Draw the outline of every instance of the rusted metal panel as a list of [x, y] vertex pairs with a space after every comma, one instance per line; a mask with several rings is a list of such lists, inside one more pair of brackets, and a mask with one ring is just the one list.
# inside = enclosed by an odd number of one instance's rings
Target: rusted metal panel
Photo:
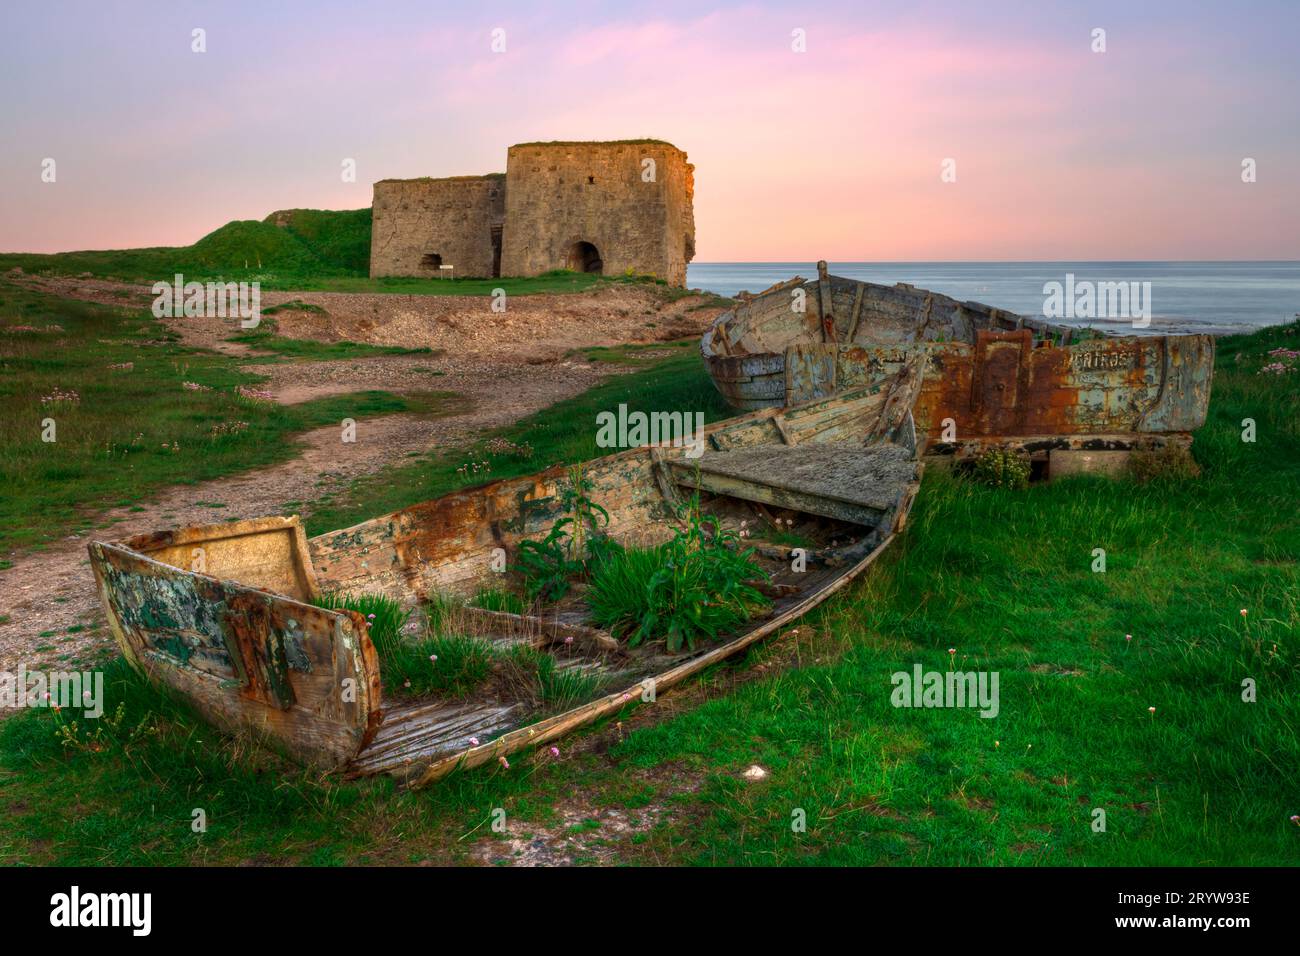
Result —
[[[926, 376], [915, 418], [924, 432], [937, 439], [943, 419], [951, 418], [964, 438], [1134, 431], [1155, 434], [1175, 434], [1196, 429], [1205, 421], [1213, 373], [1214, 341], [1205, 335], [1106, 338], [903, 285], [887, 287], [828, 276], [833, 313], [838, 319], [837, 346], [826, 342], [817, 322], [791, 309], [789, 295], [798, 288], [827, 299], [821, 276], [815, 285], [791, 280], [719, 317], [701, 341], [705, 364], [723, 397], [737, 407], [755, 408], [808, 401], [840, 390], [869, 385], [897, 371], [913, 352], [926, 356]], [[777, 397], [773, 381], [780, 375], [785, 395]], [[716, 346], [726, 341], [725, 359]]]

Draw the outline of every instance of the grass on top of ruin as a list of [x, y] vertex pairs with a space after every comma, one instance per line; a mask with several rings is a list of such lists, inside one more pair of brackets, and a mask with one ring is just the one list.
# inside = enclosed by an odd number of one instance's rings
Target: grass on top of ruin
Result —
[[[287, 460], [299, 452], [292, 436], [313, 428], [393, 413], [442, 414], [462, 406], [463, 400], [445, 391], [403, 396], [376, 390], [327, 397], [290, 406], [277, 405], [258, 390], [264, 378], [244, 372], [225, 355], [183, 346], [176, 335], [146, 312], [63, 300], [0, 282], [0, 479], [6, 491], [0, 501], [0, 555], [18, 548], [39, 547], [65, 536], [108, 527], [103, 512], [116, 507], [140, 510], [139, 502], [168, 485], [190, 484]], [[340, 342], [322, 357], [336, 357]]]
[[[401, 791], [387, 779], [352, 781], [304, 770], [245, 740], [223, 736], [115, 661], [107, 670], [107, 713], [118, 721], [59, 733], [75, 716], [34, 709], [0, 722], [0, 861], [13, 864], [398, 864], [509, 861], [514, 847], [541, 841], [562, 859], [660, 864], [1051, 865], [1291, 865], [1296, 859], [1300, 734], [1294, 702], [1300, 694], [1300, 373], [1267, 370], [1295, 363], [1273, 350], [1300, 351], [1300, 325], [1221, 340], [1209, 419], [1195, 437], [1201, 478], [1148, 482], [1081, 477], [1018, 490], [978, 486], [936, 469], [927, 474], [905, 533], [866, 576], [775, 637], [661, 695], [535, 753], [452, 777], [422, 791]], [[713, 389], [702, 369], [681, 355], [633, 372], [535, 416], [525, 429], [492, 435], [493, 472], [522, 473], [591, 454], [592, 412], [626, 398], [660, 409], [698, 407]], [[986, 720], [975, 709], [894, 707], [892, 675], [920, 663], [926, 670], [999, 671], [999, 714]], [[425, 464], [400, 467], [397, 492], [378, 482], [355, 488], [355, 515], [366, 516], [476, 480]], [[1105, 573], [1091, 570], [1098, 547], [1108, 552]], [[1256, 422], [1256, 442], [1241, 440], [1246, 418]], [[204, 812], [205, 832], [192, 828], [196, 807]], [[744, 776], [753, 764], [767, 771], [759, 781]], [[507, 831], [493, 831], [502, 809]], [[342, 512], [321, 520], [337, 528]]]

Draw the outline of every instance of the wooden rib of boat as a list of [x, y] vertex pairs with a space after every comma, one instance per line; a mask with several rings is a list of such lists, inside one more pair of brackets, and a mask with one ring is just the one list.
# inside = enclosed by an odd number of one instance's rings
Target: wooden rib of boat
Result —
[[929, 438], [932, 455], [1002, 444], [1045, 454], [1052, 449], [1130, 450], [1175, 441], [1185, 442], [1205, 421], [1213, 372], [1214, 340], [1206, 335], [1108, 337], [1094, 335], [901, 284], [891, 287], [831, 276], [822, 261], [816, 281], [797, 278], [776, 285], [721, 315], [704, 335], [701, 348], [706, 366], [721, 395], [734, 407], [748, 409], [795, 404], [867, 384], [921, 355], [926, 370], [916, 410], [916, 426]]
[[[707, 427], [703, 446], [645, 446], [587, 462], [578, 477], [562, 466], [461, 491], [308, 540], [297, 518], [274, 517], [136, 536], [116, 544], [90, 543], [91, 563], [110, 626], [126, 658], [151, 680], [182, 693], [205, 718], [228, 730], [256, 732], [300, 761], [362, 775], [388, 772], [416, 786], [547, 742], [667, 688], [784, 627], [861, 574], [901, 531], [922, 474], [911, 413], [922, 380], [918, 363], [910, 363], [882, 382], [785, 409], [765, 409]], [[652, 544], [670, 538], [687, 496], [729, 529], [742, 528], [771, 580], [761, 586], [774, 605], [739, 631], [689, 653], [669, 654], [662, 643], [631, 649], [591, 624], [580, 595], [547, 610], [524, 615], [463, 608], [477, 635], [506, 647], [525, 642], [553, 653], [558, 669], [578, 668], [613, 688], [556, 714], [501, 689], [448, 699], [382, 699], [381, 665], [361, 615], [314, 606], [323, 592], [387, 595], [412, 608], [448, 594], [467, 596], [499, 577], [491, 570], [494, 548], [513, 557], [522, 541], [542, 538], [565, 513], [565, 495], [577, 481], [610, 518], [603, 531], [622, 543]], [[790, 560], [792, 534], [802, 542], [807, 567]]]

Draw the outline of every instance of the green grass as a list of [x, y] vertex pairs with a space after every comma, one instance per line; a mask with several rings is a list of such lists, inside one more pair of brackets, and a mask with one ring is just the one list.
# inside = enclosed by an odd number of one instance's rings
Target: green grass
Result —
[[[648, 276], [600, 276], [559, 269], [533, 277], [467, 278], [409, 277], [369, 278], [371, 209], [342, 211], [292, 209], [269, 215], [265, 220], [237, 220], [225, 224], [189, 246], [51, 253], [0, 253], [0, 273], [19, 267], [28, 273], [91, 276], [143, 283], [170, 282], [178, 272], [188, 280], [258, 281], [264, 290], [486, 296], [501, 288], [509, 295], [552, 294], [579, 292], [607, 285], [640, 284], [656, 289], [669, 301], [687, 293]], [[293, 305], [266, 309], [268, 316]]]
[[[332, 396], [287, 407], [242, 396], [238, 387], [256, 388], [263, 379], [241, 371], [225, 356], [181, 346], [176, 336], [146, 313], [60, 300], [0, 283], [0, 479], [6, 490], [0, 501], [0, 549], [37, 546], [66, 535], [100, 527], [104, 508], [130, 506], [169, 484], [198, 482], [289, 459], [296, 453], [294, 434], [340, 421], [401, 412], [436, 414], [456, 406], [458, 399], [447, 393], [430, 392], [404, 397], [379, 390]], [[53, 442], [44, 441], [47, 420], [53, 420]]]
[[369, 209], [347, 211], [291, 210], [286, 226], [277, 226], [269, 219], [231, 221], [189, 246], [114, 250], [80, 251], [54, 254], [0, 253], [0, 272], [17, 266], [29, 272], [68, 274], [90, 273], [96, 276], [145, 282], [168, 281], [178, 272], [190, 279], [219, 278], [252, 280], [262, 278], [268, 288], [271, 276], [315, 277], [365, 275], [368, 271], [371, 213]]
[[[11, 863], [106, 864], [233, 863], [400, 863], [465, 861], [496, 807], [505, 808], [515, 837], [561, 820], [557, 810], [619, 807], [631, 817], [661, 806], [661, 823], [617, 849], [629, 861], [717, 864], [1291, 865], [1297, 854], [1297, 797], [1300, 591], [1300, 400], [1295, 379], [1257, 375], [1267, 348], [1300, 345], [1300, 329], [1294, 326], [1222, 341], [1209, 421], [1196, 437], [1202, 478], [1182, 483], [1075, 479], [1021, 491], [982, 487], [931, 469], [905, 534], [868, 575], [781, 637], [585, 734], [600, 746], [562, 739], [560, 759], [545, 752], [449, 779], [423, 792], [400, 792], [385, 780], [348, 782], [296, 769], [272, 754], [224, 738], [142, 683], [120, 661], [109, 666], [107, 712], [124, 707], [123, 730], [99, 753], [61, 746], [47, 711], [23, 713], [1, 723], [0, 860]], [[1000, 672], [1000, 714], [987, 721], [972, 710], [893, 708], [890, 675], [915, 663], [946, 671], [951, 647], [958, 669]], [[617, 380], [532, 420], [533, 469], [587, 450], [592, 407], [626, 398]], [[654, 408], [694, 407], [708, 381], [676, 360], [629, 376]], [[376, 513], [405, 496], [448, 485], [429, 465], [403, 474], [399, 487], [358, 486], [346, 507]], [[755, 762], [770, 772], [762, 783], [747, 783], [739, 774]], [[193, 808], [208, 812], [208, 833], [190, 831]], [[1258, 442], [1241, 442], [1243, 418], [1257, 421]], [[1094, 807], [1107, 810], [1107, 833], [1090, 829]], [[1242, 702], [1241, 681], [1257, 681], [1258, 702]], [[1107, 550], [1107, 572], [1091, 572], [1096, 547]], [[128, 730], [151, 722], [157, 729], [131, 741]]]
[[469, 603], [475, 607], [491, 611], [518, 614], [526, 613], [527, 607], [522, 597], [510, 591], [492, 588], [480, 588]]

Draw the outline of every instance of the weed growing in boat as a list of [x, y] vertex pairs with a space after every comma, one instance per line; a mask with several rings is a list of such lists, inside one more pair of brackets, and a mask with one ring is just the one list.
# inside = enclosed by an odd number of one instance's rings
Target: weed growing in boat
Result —
[[562, 667], [555, 657], [526, 644], [518, 644], [499, 656], [496, 671], [508, 695], [517, 699], [534, 699], [543, 711], [559, 713], [592, 699], [604, 691], [609, 682], [607, 677], [597, 672], [591, 672], [575, 667]]
[[569, 486], [560, 494], [565, 516], [555, 522], [542, 541], [524, 540], [519, 543], [518, 560], [526, 592], [531, 601], [552, 602], [567, 594], [572, 578], [587, 575], [589, 559], [603, 560], [616, 546], [601, 529], [609, 523], [609, 512], [590, 498], [591, 483], [583, 473], [581, 463], [571, 467]]
[[527, 595], [531, 601], [548, 602], [558, 600], [568, 592], [571, 578], [583, 572], [583, 562], [570, 558], [572, 539], [568, 527], [573, 524], [573, 518], [566, 517], [558, 520], [542, 541], [526, 540], [520, 542], [517, 559]]
[[1012, 450], [993, 448], [985, 451], [975, 459], [971, 469], [971, 477], [979, 483], [994, 487], [1005, 487], [1017, 490], [1028, 488], [1031, 469], [1030, 461]]
[[627, 548], [595, 569], [587, 598], [594, 620], [616, 636], [627, 638], [630, 647], [663, 637], [670, 653], [686, 648], [693, 650], [697, 638], [717, 639], [721, 634], [734, 630], [771, 603], [755, 585], [768, 576], [754, 560], [752, 547], [742, 549], [738, 534], [723, 527], [716, 517], [701, 513], [697, 494], [686, 509], [686, 526], [676, 531], [672, 540], [653, 548]]
[[538, 695], [545, 710], [556, 713], [561, 713], [593, 699], [606, 690], [610, 682], [607, 675], [574, 667], [560, 668], [552, 655], [544, 655], [537, 674]]
[[461, 618], [461, 602], [455, 597], [434, 590], [427, 595], [424, 607], [426, 629], [431, 634], [446, 634], [458, 629]]
[[404, 608], [398, 601], [386, 596], [375, 594], [348, 595], [336, 592], [327, 592], [314, 602], [319, 607], [335, 610], [345, 609], [356, 612], [366, 619], [369, 626], [369, 635], [382, 664], [386, 666], [387, 659], [397, 654], [402, 641], [402, 631], [410, 617], [412, 610]]
[[443, 697], [458, 697], [468, 695], [480, 687], [491, 675], [495, 656], [491, 644], [483, 638], [461, 634], [435, 636], [416, 641], [402, 643], [395, 654], [389, 660], [381, 660], [381, 671], [386, 687], [397, 693], [413, 696], [436, 694]]
[[518, 614], [524, 614], [527, 609], [525, 603], [521, 597], [509, 591], [493, 588], [480, 588], [469, 602], [471, 606], [490, 611]]

